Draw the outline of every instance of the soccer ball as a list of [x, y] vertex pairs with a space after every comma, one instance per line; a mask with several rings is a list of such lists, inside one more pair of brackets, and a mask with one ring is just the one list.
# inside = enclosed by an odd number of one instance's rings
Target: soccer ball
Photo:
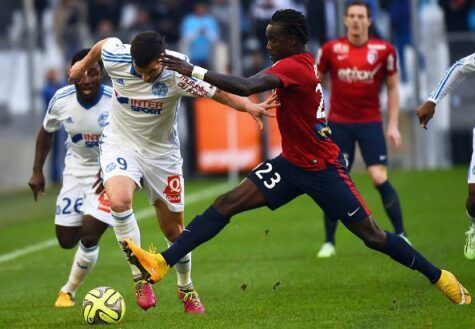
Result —
[[88, 292], [83, 301], [83, 317], [88, 324], [110, 324], [120, 322], [124, 316], [126, 308], [124, 300], [120, 293], [109, 287], [98, 287]]

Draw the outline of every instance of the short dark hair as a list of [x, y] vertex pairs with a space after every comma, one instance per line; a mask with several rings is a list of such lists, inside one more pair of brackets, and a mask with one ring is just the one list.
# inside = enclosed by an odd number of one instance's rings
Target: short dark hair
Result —
[[370, 19], [371, 17], [371, 8], [369, 4], [366, 1], [362, 0], [352, 0], [351, 2], [347, 3], [345, 10], [345, 17], [348, 13], [348, 11], [350, 7], [355, 6], [362, 6], [366, 8], [367, 10], [367, 15]]
[[165, 43], [162, 37], [159, 33], [152, 31], [148, 31], [137, 34], [134, 38], [131, 44], [131, 49], [130, 49], [132, 58], [135, 64], [136, 65], [141, 68], [145, 67], [149, 64], [154, 60], [159, 58], [161, 53], [165, 52]]
[[281, 10], [277, 10], [273, 15], [271, 19], [270, 24], [280, 24], [285, 32], [290, 35], [295, 36], [300, 40], [302, 44], [306, 44], [309, 41], [307, 24], [305, 16], [299, 11], [291, 9], [283, 9]]
[[[71, 61], [71, 66], [72, 66], [77, 62], [83, 59], [88, 54], [91, 49], [92, 48], [83, 48], [75, 53], [72, 58]], [[101, 70], [104, 68], [102, 60], [99, 60], [98, 63]]]

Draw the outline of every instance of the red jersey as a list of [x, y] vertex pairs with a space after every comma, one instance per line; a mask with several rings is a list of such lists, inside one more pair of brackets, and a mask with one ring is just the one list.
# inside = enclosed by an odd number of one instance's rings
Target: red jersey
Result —
[[369, 39], [367, 43], [359, 47], [352, 45], [346, 37], [326, 42], [319, 52], [318, 59], [318, 70], [321, 74], [330, 73], [331, 83], [331, 95], [329, 121], [339, 123], [357, 123], [382, 122], [379, 95], [382, 85], [388, 76], [397, 73], [397, 60], [395, 48], [388, 42], [377, 39]]
[[317, 75], [315, 62], [313, 56], [309, 53], [301, 53], [280, 60], [266, 71], [270, 74], [275, 75], [281, 80], [283, 87], [275, 89], [281, 105], [277, 112], [277, 120], [282, 139], [282, 156], [291, 163], [303, 169], [312, 171], [323, 170], [330, 163], [335, 163], [339, 154], [339, 148], [330, 138], [328, 128], [325, 123], [325, 112], [321, 85]]

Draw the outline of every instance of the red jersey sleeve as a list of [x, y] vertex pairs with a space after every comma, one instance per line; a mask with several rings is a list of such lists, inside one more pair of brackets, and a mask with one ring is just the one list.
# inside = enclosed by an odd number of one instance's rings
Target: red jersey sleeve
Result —
[[282, 83], [284, 88], [285, 88], [291, 85], [299, 85], [298, 81], [296, 78], [296, 71], [299, 71], [300, 69], [293, 60], [289, 58], [285, 58], [278, 61], [271, 67], [266, 71], [269, 74], [276, 75], [280, 79]]
[[330, 48], [329, 43], [325, 43], [322, 48], [319, 49], [317, 56], [317, 64], [318, 72], [325, 74], [330, 70]]
[[390, 76], [398, 72], [397, 63], [397, 54], [395, 49], [393, 45], [389, 44], [388, 45], [388, 52], [385, 61], [385, 66], [386, 76]]

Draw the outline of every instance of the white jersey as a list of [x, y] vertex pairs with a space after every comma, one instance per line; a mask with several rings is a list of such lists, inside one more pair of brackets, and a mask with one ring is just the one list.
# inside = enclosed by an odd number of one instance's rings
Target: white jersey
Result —
[[475, 73], [475, 53], [459, 60], [450, 67], [445, 74], [441, 80], [439, 81], [437, 86], [432, 92], [428, 99], [428, 100], [437, 104], [440, 101], [448, 94], [452, 91], [468, 76]]
[[[104, 142], [125, 146], [145, 157], [150, 158], [162, 157], [171, 155], [181, 157], [180, 153], [177, 126], [177, 117], [181, 96], [198, 97], [211, 97], [215, 94], [216, 88], [201, 80], [184, 76], [174, 71], [164, 69], [158, 78], [152, 83], [144, 82], [133, 67], [129, 44], [123, 44], [118, 38], [109, 38], [103, 46], [102, 51], [102, 59], [106, 70], [112, 80], [114, 91], [109, 125], [105, 128], [103, 138]], [[179, 53], [166, 50], [172, 55], [188, 61], [187, 56]]]
[[74, 85], [69, 85], [58, 90], [49, 103], [43, 123], [44, 129], [49, 132], [53, 132], [59, 130], [63, 125], [68, 135], [66, 143], [67, 151], [65, 159], [65, 165], [64, 174], [69, 174], [79, 177], [91, 176], [97, 174], [100, 167], [99, 162], [99, 142], [103, 129], [107, 124], [111, 103], [111, 99], [113, 91], [111, 87], [102, 85], [97, 99], [91, 104], [81, 104], [76, 94], [76, 89]]

